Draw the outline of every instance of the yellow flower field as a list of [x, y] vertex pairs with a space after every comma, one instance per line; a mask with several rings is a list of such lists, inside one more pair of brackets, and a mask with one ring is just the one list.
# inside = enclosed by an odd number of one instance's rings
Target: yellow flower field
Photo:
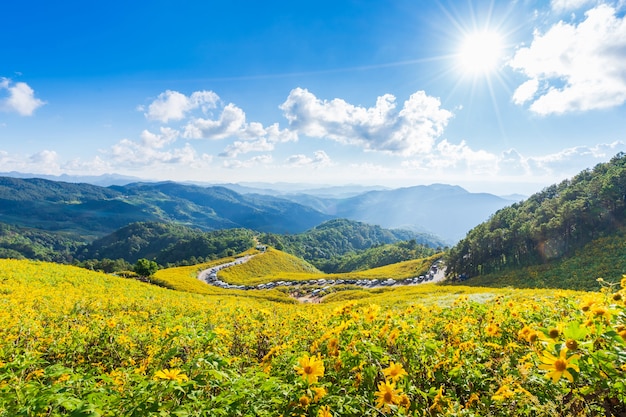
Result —
[[[28, 261], [0, 260], [0, 416], [415, 416], [622, 415], [626, 410], [626, 316], [624, 302], [626, 278], [621, 285], [605, 283], [605, 291], [596, 293], [544, 290], [521, 290], [428, 285], [359, 291], [359, 300], [296, 304], [279, 291], [228, 291], [206, 286], [207, 291], [199, 295], [193, 282], [184, 292], [68, 266]], [[161, 280], [179, 281], [160, 270]], [[174, 268], [172, 274], [190, 275]]]

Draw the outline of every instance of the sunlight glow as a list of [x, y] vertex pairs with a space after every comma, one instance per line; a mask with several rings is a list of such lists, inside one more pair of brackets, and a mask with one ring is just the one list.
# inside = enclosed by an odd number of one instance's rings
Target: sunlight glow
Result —
[[496, 32], [484, 31], [486, 32], [478, 32], [467, 34], [461, 44], [458, 56], [458, 64], [463, 72], [475, 75], [488, 75], [497, 70], [502, 58], [503, 46], [503, 40], [501, 35]]

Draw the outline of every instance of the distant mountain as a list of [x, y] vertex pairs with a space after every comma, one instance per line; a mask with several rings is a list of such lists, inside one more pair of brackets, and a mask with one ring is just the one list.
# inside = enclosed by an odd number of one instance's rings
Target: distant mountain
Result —
[[78, 260], [95, 259], [123, 259], [132, 264], [141, 258], [152, 259], [162, 265], [188, 262], [190, 264], [228, 256], [244, 251], [254, 246], [254, 232], [244, 229], [230, 229], [208, 232], [171, 223], [144, 222], [130, 224], [79, 249], [75, 255]]
[[332, 219], [302, 233], [286, 235], [264, 234], [259, 237], [261, 242], [300, 257], [318, 266], [325, 262], [348, 254], [352, 254], [382, 245], [397, 243], [403, 241], [412, 241], [413, 254], [417, 251], [426, 256], [434, 254], [433, 248], [444, 246], [443, 242], [435, 237], [405, 230], [385, 229], [379, 226], [346, 219]]
[[461, 187], [442, 184], [427, 185], [387, 190], [372, 191], [348, 198], [338, 199], [317, 197], [301, 194], [284, 196], [295, 202], [312, 207], [329, 215], [356, 220], [392, 229], [397, 228], [428, 232], [440, 237], [449, 243], [456, 243], [473, 227], [489, 218], [494, 212], [515, 202], [491, 194], [483, 193], [471, 193]]
[[72, 183], [84, 183], [106, 187], [112, 185], [123, 185], [135, 182], [142, 181], [140, 178], [115, 174], [104, 174], [97, 176], [83, 176], [63, 174], [59, 175], [31, 174], [12, 171], [13, 172], [8, 172], [0, 173], [0, 177], [24, 178], [37, 178]]
[[325, 198], [343, 198], [355, 196], [369, 191], [389, 189], [387, 187], [377, 186], [346, 185], [340, 186], [326, 186], [312, 187], [311, 184], [295, 184], [273, 183], [238, 183], [236, 184], [218, 184], [224, 187], [228, 188], [241, 194], [258, 194], [278, 196], [300, 195], [304, 195]]
[[299, 233], [332, 218], [311, 208], [287, 200], [269, 196], [242, 195], [222, 187], [204, 187], [171, 183], [135, 183], [122, 186], [101, 187], [88, 184], [78, 184], [38, 179], [25, 179], [0, 177], [0, 220], [4, 223], [50, 231], [64, 231], [91, 239], [110, 233], [130, 223], [150, 221], [173, 222], [188, 225], [206, 230], [214, 230], [228, 228], [246, 228], [259, 231], [282, 233]]

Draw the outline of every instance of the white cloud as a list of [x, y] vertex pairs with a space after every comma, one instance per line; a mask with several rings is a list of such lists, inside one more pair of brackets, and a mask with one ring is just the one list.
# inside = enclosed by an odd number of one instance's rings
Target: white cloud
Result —
[[314, 153], [313, 157], [309, 157], [305, 155], [301, 154], [293, 155], [288, 158], [286, 162], [288, 166], [297, 167], [311, 167], [315, 168], [320, 167], [327, 166], [331, 165], [331, 159], [323, 150], [319, 150]]
[[226, 147], [225, 151], [218, 155], [222, 157], [234, 158], [241, 154], [252, 152], [261, 152], [270, 151], [274, 149], [274, 144], [269, 142], [268, 142], [266, 138], [262, 138], [254, 141], [235, 141], [230, 145]]
[[27, 84], [22, 82], [18, 82], [14, 84], [8, 78], [0, 78], [0, 94], [5, 89], [8, 93], [8, 97], [4, 98], [0, 98], [0, 110], [10, 112], [15, 112], [23, 116], [29, 116], [33, 114], [36, 109], [47, 103], [35, 97], [33, 89]]
[[590, 4], [596, 3], [596, 0], [551, 0], [551, 8], [558, 12], [577, 10], [581, 8]]
[[221, 140], [234, 138], [238, 139], [228, 146], [219, 156], [233, 158], [243, 153], [271, 151], [275, 148], [275, 144], [298, 140], [297, 133], [286, 129], [281, 130], [277, 122], [265, 128], [260, 122], [246, 122], [245, 111], [231, 103], [224, 107], [218, 118], [214, 119], [206, 118], [196, 118], [185, 125], [183, 136], [189, 139], [198, 139]]
[[531, 174], [530, 168], [526, 157], [525, 159], [516, 149], [510, 149], [510, 150], [503, 152], [500, 156], [497, 170], [499, 174], [509, 176], [519, 176], [523, 177]]
[[492, 175], [496, 169], [498, 160], [498, 156], [485, 150], [473, 150], [463, 141], [457, 145], [449, 142], [446, 139], [437, 144], [435, 158], [431, 161], [430, 165], [439, 168], [454, 168], [463, 170], [474, 175]]
[[527, 162], [532, 171], [536, 175], [548, 175], [557, 177], [563, 179], [570, 177], [587, 168], [591, 168], [598, 163], [607, 162], [617, 153], [624, 150], [624, 143], [619, 141], [606, 144], [600, 144], [593, 146], [581, 146], [564, 149], [556, 153], [532, 157], [528, 158]]
[[533, 98], [539, 87], [539, 83], [537, 79], [530, 79], [519, 86], [515, 91], [513, 97], [513, 102], [520, 105], [525, 103]]
[[146, 146], [142, 143], [135, 142], [127, 139], [124, 139], [111, 147], [109, 151], [105, 152], [111, 159], [114, 164], [129, 167], [137, 168], [162, 164], [192, 164], [198, 160], [195, 150], [188, 144], [183, 147], [165, 151], [161, 151], [152, 147]]
[[30, 156], [29, 159], [33, 164], [47, 166], [49, 167], [52, 166], [58, 167], [58, 162], [59, 156], [56, 151], [43, 150]]
[[251, 168], [256, 166], [260, 166], [267, 165], [272, 163], [273, 159], [271, 155], [259, 155], [244, 161], [234, 159], [224, 160], [222, 167], [229, 169], [240, 169]]
[[151, 132], [147, 130], [142, 131], [140, 135], [141, 140], [143, 145], [150, 148], [162, 148], [166, 145], [175, 142], [179, 135], [179, 133], [177, 130], [167, 127], [160, 127], [160, 134], [156, 134]]
[[391, 93], [378, 97], [374, 107], [367, 108], [353, 105], [341, 99], [321, 100], [305, 89], [297, 88], [291, 91], [287, 99], [280, 107], [288, 121], [291, 128], [297, 133], [312, 137], [327, 138], [342, 143], [361, 146], [366, 150], [380, 151], [394, 154], [409, 155], [427, 152], [433, 147], [435, 141], [442, 133], [453, 113], [441, 108], [439, 99], [427, 96], [422, 90], [412, 94], [399, 111], [396, 108], [396, 99]]
[[[218, 120], [197, 118], [185, 126], [184, 138], [202, 138], [218, 140], [234, 136], [245, 131], [246, 124], [245, 121], [246, 117], [244, 111], [230, 102], [223, 110]], [[256, 125], [251, 128], [256, 128]]]
[[111, 164], [108, 160], [104, 160], [98, 156], [94, 156], [91, 160], [82, 160], [78, 158], [70, 160], [62, 164], [61, 168], [65, 172], [77, 173], [80, 174], [85, 173], [89, 173], [89, 175], [93, 175], [100, 173], [110, 172], [112, 168]]
[[217, 94], [211, 91], [198, 91], [193, 93], [188, 97], [181, 93], [176, 91], [167, 90], [159, 95], [148, 107], [148, 111], [144, 115], [151, 120], [157, 120], [166, 123], [172, 120], [181, 120], [185, 118], [188, 112], [200, 108], [205, 112], [216, 107], [219, 97]]
[[[585, 19], [576, 25], [561, 21], [554, 25], [544, 34], [536, 33], [530, 46], [519, 49], [509, 63], [511, 67], [520, 71], [536, 82], [526, 82], [518, 87], [512, 99], [519, 104], [530, 101], [530, 110], [540, 115], [559, 114], [568, 112], [607, 108], [622, 105], [626, 100], [626, 20], [622, 17], [617, 17], [615, 9], [608, 5], [601, 4], [585, 13]], [[546, 86], [539, 90], [539, 83]], [[538, 89], [531, 90], [536, 85]]]

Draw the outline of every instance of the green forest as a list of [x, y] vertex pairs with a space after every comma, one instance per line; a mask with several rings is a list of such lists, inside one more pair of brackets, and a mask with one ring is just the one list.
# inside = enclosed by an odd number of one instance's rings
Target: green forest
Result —
[[449, 274], [462, 279], [490, 274], [498, 274], [523, 267], [545, 265], [574, 255], [587, 244], [599, 238], [618, 235], [623, 229], [626, 216], [626, 154], [620, 153], [606, 163], [600, 164], [556, 185], [550, 186], [523, 201], [497, 211], [490, 219], [474, 228], [449, 252], [447, 260]]

